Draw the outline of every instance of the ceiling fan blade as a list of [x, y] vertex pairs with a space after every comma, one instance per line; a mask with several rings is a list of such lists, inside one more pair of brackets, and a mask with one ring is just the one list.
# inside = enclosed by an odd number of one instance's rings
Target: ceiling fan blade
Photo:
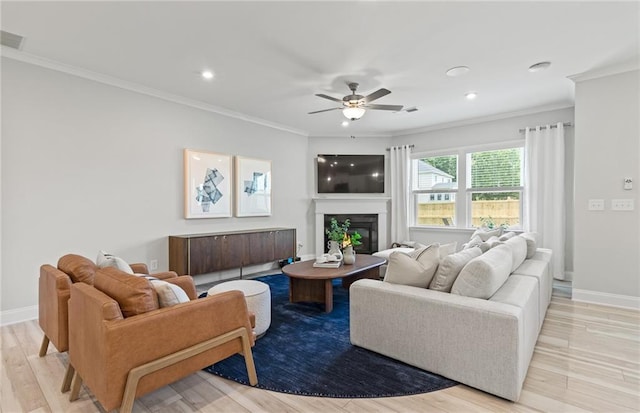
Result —
[[344, 102], [340, 99], [336, 98], [323, 94], [318, 94], [314, 95], [316, 96], [330, 100], [337, 102], [343, 103], [341, 102]]
[[387, 105], [372, 104], [368, 105], [364, 105], [363, 107], [368, 109], [381, 110], [398, 111], [402, 110], [403, 106], [404, 105]]
[[332, 108], [330, 109], [321, 110], [317, 111], [310, 112], [307, 114], [314, 114], [318, 113], [325, 112], [329, 111], [343, 109], [341, 108]]
[[384, 88], [382, 88], [372, 93], [364, 98], [365, 103], [368, 103], [387, 95], [391, 93], [392, 92]]

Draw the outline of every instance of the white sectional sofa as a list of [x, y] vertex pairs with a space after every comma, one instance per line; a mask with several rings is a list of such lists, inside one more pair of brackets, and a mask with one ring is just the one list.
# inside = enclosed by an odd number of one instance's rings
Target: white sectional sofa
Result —
[[[490, 249], [467, 263], [453, 285], [452, 293], [368, 279], [359, 280], [350, 286], [350, 335], [351, 343], [512, 401], [518, 400], [537, 339], [551, 296], [552, 282], [548, 266], [553, 252], [537, 248], [529, 242], [529, 251], [522, 255], [522, 241], [518, 240]], [[492, 294], [487, 299], [472, 296], [486, 294], [488, 290]], [[488, 289], [485, 283], [495, 284]]]

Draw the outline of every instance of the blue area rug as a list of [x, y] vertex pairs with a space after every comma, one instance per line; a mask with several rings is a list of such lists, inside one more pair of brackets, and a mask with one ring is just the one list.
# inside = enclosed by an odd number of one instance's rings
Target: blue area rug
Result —
[[[349, 337], [349, 312], [348, 291], [342, 288], [339, 283], [334, 284], [334, 309], [330, 314], [324, 313], [322, 305], [310, 303], [288, 303], [288, 278], [283, 275], [273, 275], [256, 279], [269, 284], [272, 297], [272, 323], [266, 334], [256, 342], [253, 352], [258, 378], [258, 388], [291, 394], [340, 398], [368, 398], [398, 396], [429, 392], [455, 386], [456, 382], [350, 344]], [[204, 370], [208, 372], [249, 386], [243, 356], [235, 355]]]

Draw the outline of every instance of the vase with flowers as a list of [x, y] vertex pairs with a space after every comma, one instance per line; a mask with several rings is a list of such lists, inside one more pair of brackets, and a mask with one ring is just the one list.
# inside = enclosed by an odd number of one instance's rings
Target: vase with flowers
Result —
[[355, 252], [353, 247], [360, 245], [362, 236], [356, 231], [351, 234], [349, 233], [350, 221], [351, 220], [347, 219], [341, 223], [332, 217], [329, 227], [325, 229], [329, 242], [328, 241], [329, 254], [333, 254], [339, 256], [343, 260], [344, 264], [353, 264], [355, 261]]

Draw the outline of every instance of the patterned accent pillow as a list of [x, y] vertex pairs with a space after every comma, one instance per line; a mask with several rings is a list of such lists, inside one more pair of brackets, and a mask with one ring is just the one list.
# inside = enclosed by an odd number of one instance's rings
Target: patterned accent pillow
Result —
[[123, 259], [110, 254], [103, 251], [99, 251], [96, 261], [96, 265], [101, 269], [103, 268], [112, 267], [129, 274], [134, 274], [134, 272], [130, 266]]

